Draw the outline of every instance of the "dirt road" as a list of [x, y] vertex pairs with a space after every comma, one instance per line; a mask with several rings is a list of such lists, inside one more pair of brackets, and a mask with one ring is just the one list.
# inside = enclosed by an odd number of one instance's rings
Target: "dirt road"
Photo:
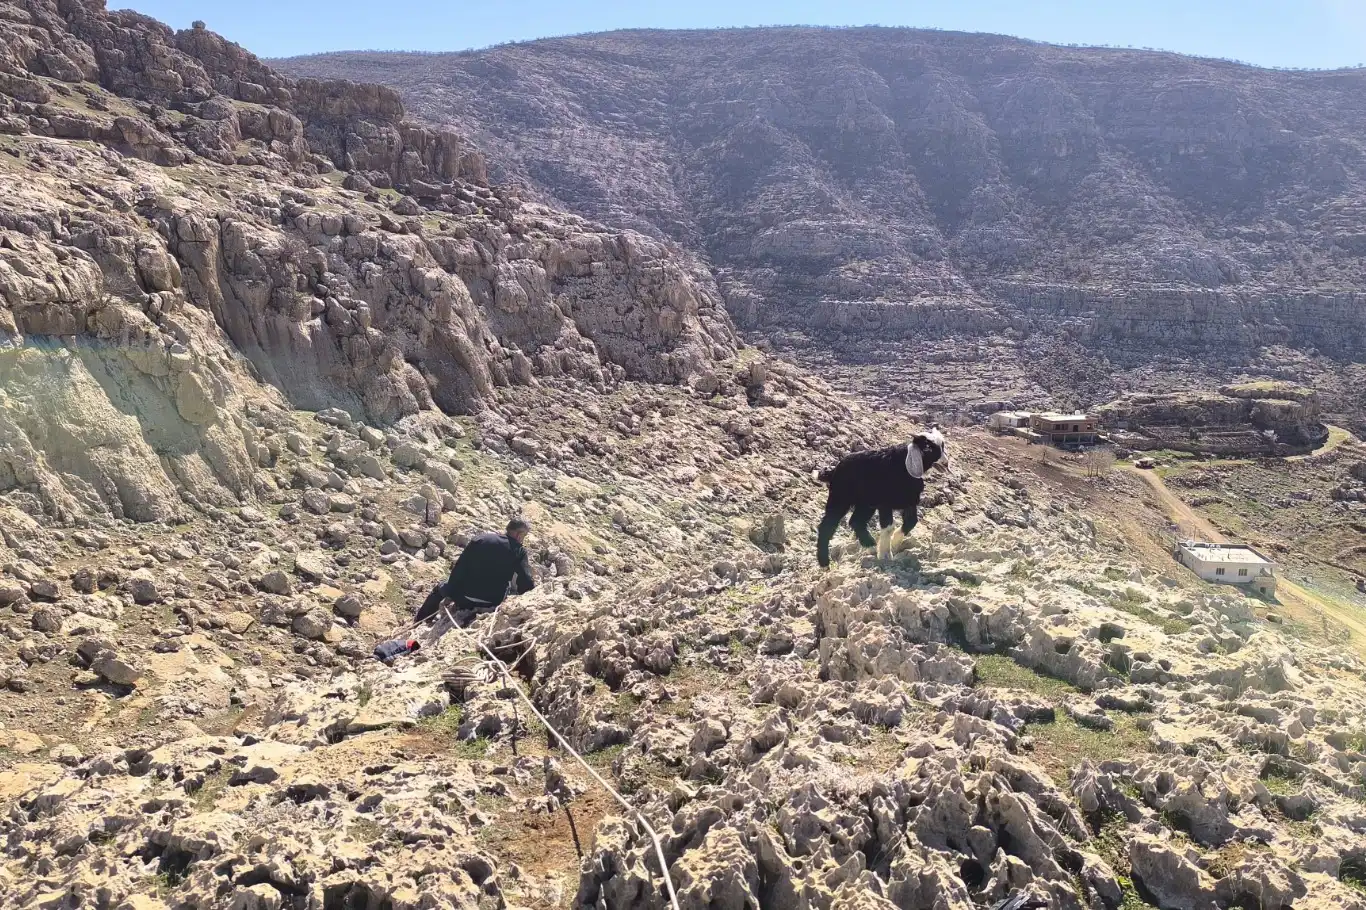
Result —
[[[1341, 603], [1331, 598], [1319, 596], [1280, 574], [1278, 578], [1277, 597], [1286, 616], [1307, 625], [1321, 624], [1324, 615], [1351, 633], [1351, 647], [1366, 657], [1366, 613], [1355, 607]], [[1229, 540], [1206, 518], [1172, 492], [1156, 472], [1125, 466], [1124, 470], [1141, 477], [1152, 490], [1164, 510], [1173, 522], [1184, 531], [1192, 532], [1213, 543], [1225, 543]]]
[[1213, 543], [1223, 543], [1228, 542], [1225, 536], [1207, 519], [1169, 490], [1159, 474], [1152, 470], [1139, 469], [1126, 465], [1122, 468], [1143, 479], [1153, 491], [1168, 516], [1182, 530], [1191, 532]]

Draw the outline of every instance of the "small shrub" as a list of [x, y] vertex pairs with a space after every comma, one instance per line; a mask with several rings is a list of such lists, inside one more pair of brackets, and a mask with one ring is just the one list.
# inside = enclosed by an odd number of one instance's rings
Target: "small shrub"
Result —
[[455, 736], [463, 719], [463, 708], [458, 705], [451, 705], [442, 713], [424, 718], [419, 722], [418, 726], [434, 733]]
[[199, 788], [192, 793], [194, 808], [201, 813], [213, 808], [219, 796], [227, 787], [233, 772], [232, 768], [223, 768], [206, 778]]
[[1294, 796], [1302, 792], [1303, 786], [1298, 776], [1287, 772], [1277, 766], [1268, 766], [1262, 773], [1261, 778], [1264, 784], [1271, 793], [1280, 796]]
[[1358, 855], [1345, 858], [1341, 862], [1339, 870], [1339, 881], [1343, 884], [1362, 894], [1366, 894], [1366, 855]]
[[491, 741], [484, 737], [478, 737], [472, 740], [457, 742], [453, 750], [456, 757], [467, 760], [474, 760], [483, 758], [488, 752], [491, 746]]

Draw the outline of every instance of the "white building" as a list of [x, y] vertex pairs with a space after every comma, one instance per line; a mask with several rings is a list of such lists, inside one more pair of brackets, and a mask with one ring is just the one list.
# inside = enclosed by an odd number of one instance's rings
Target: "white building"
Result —
[[1032, 412], [1026, 411], [1000, 411], [990, 415], [988, 419], [988, 427], [1000, 433], [1029, 427]]
[[1277, 584], [1274, 564], [1257, 551], [1247, 545], [1208, 543], [1190, 540], [1178, 542], [1176, 555], [1178, 560], [1206, 581], [1250, 586], [1262, 593], [1274, 593]]

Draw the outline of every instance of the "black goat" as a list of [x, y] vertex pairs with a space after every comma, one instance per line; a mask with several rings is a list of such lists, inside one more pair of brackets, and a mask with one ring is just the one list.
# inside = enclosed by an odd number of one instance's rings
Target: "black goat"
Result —
[[[824, 516], [819, 526], [817, 552], [818, 561], [822, 568], [829, 565], [829, 544], [846, 513], [853, 509], [850, 525], [864, 547], [878, 547], [878, 558], [889, 556], [893, 546], [892, 527], [894, 510], [902, 511], [901, 535], [909, 534], [918, 521], [918, 505], [925, 486], [924, 473], [935, 467], [949, 471], [944, 436], [935, 428], [915, 436], [908, 445], [855, 453], [845, 457], [833, 468], [818, 474], [816, 479], [830, 486]], [[878, 513], [881, 532], [880, 540], [874, 540], [866, 527], [874, 512]]]

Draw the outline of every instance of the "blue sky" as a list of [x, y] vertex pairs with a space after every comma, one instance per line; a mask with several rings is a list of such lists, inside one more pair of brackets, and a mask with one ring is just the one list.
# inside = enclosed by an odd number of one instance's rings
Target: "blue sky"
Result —
[[130, 7], [181, 29], [201, 18], [209, 27], [265, 57], [350, 49], [461, 50], [514, 40], [632, 27], [693, 28], [772, 24], [901, 25], [1008, 34], [1047, 42], [1152, 47], [1199, 55], [1231, 58], [1266, 66], [1331, 68], [1366, 63], [1366, 0], [951, 0], [782, 0], [669, 0], [480, 0], [145, 0], [108, 0], [111, 8]]

